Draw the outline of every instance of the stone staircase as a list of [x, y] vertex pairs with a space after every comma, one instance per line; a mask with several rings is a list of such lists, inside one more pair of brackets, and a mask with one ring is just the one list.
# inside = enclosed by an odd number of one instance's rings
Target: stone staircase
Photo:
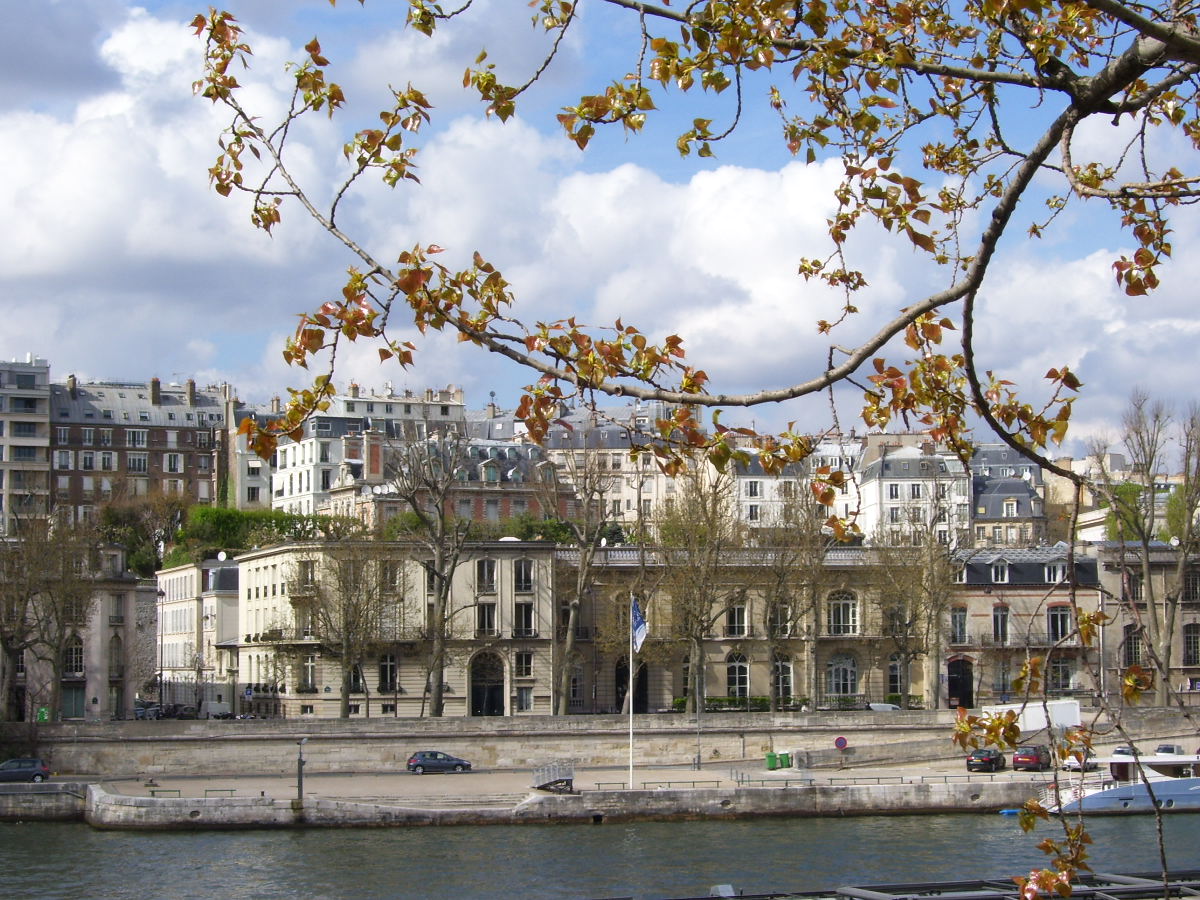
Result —
[[448, 796], [443, 795], [431, 796], [412, 796], [387, 801], [389, 805], [395, 804], [408, 808], [431, 809], [512, 809], [527, 798], [530, 792], [509, 792], [507, 793], [487, 793], [470, 795]]

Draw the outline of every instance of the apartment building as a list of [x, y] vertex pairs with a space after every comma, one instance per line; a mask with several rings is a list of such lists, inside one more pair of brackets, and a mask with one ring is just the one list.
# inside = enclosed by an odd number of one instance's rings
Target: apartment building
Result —
[[23, 517], [45, 518], [50, 508], [50, 366], [46, 360], [29, 355], [24, 361], [0, 362], [0, 535], [15, 533], [17, 520]]
[[[429, 389], [419, 395], [409, 390], [397, 395], [386, 385], [382, 394], [366, 393], [353, 383], [346, 394], [330, 398], [327, 409], [309, 418], [303, 425], [303, 436], [298, 440], [282, 437], [271, 462], [271, 508], [308, 515], [323, 509], [329, 504], [329, 492], [336, 482], [352, 477], [349, 471], [363, 459], [345, 455], [346, 444], [342, 438], [374, 431], [386, 442], [400, 443], [419, 440], [446, 429], [464, 433], [465, 410], [462, 390], [451, 386], [439, 391]], [[240, 478], [243, 471], [239, 465], [235, 470]], [[249, 468], [255, 464], [247, 459], [244, 464]]]
[[224, 390], [217, 388], [198, 389], [194, 381], [164, 386], [157, 377], [147, 382], [81, 382], [69, 375], [65, 383], [50, 386], [50, 441], [54, 507], [74, 521], [90, 521], [98, 505], [117, 497], [136, 497], [158, 492], [179, 496], [191, 503], [209, 504], [215, 500], [215, 434], [224, 427]]
[[239, 605], [238, 564], [222, 551], [214, 558], [161, 570], [157, 574], [157, 696], [161, 704], [190, 705], [201, 711], [205, 702], [232, 705], [238, 686]]
[[[340, 542], [282, 545], [239, 555], [240, 609], [239, 711], [259, 715], [325, 718], [339, 715], [342, 679], [340, 635], [330, 623], [328, 609], [353, 605], [369, 622], [369, 632], [356, 641], [362, 650], [350, 676], [350, 717], [418, 716], [427, 711], [430, 643], [427, 602], [431, 586], [420, 548], [402, 543]], [[451, 607], [447, 625], [448, 655], [444, 681], [446, 716], [544, 715], [552, 712], [554, 544], [504, 540], [469, 544], [452, 574]]]
[[871, 435], [866, 438], [859, 470], [860, 513], [859, 524], [868, 541], [898, 546], [920, 542], [926, 533], [934, 535], [937, 541], [948, 546], [965, 546], [971, 535], [972, 480], [958, 457], [939, 450], [923, 435]]

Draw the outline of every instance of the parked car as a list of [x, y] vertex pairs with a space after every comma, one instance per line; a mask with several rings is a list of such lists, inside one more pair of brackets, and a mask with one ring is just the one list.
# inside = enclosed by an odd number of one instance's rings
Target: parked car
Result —
[[410, 756], [407, 763], [407, 770], [419, 775], [429, 772], [462, 772], [471, 770], [471, 764], [467, 761], [439, 751], [418, 751]]
[[972, 751], [966, 758], [966, 765], [967, 771], [984, 771], [995, 772], [1006, 768], [1006, 760], [1004, 754], [993, 748], [982, 748]]
[[1164, 743], [1157, 746], [1155, 752], [1156, 755], [1184, 755], [1185, 751], [1181, 745]]
[[50, 773], [49, 767], [43, 760], [35, 758], [14, 758], [6, 761], [0, 765], [0, 782], [43, 782], [49, 779]]
[[161, 715], [161, 708], [156, 704], [151, 704], [135, 703], [135, 719], [144, 720], [160, 719]]
[[1130, 745], [1122, 745], [1113, 749], [1112, 754], [1114, 756], [1141, 756], [1140, 750], [1136, 746]]
[[1049, 748], [1044, 745], [1025, 745], [1017, 748], [1013, 755], [1012, 764], [1014, 770], [1025, 770], [1042, 771], [1051, 767], [1051, 758]]
[[1062, 770], [1067, 771], [1092, 771], [1098, 769], [1098, 764], [1094, 758], [1094, 753], [1089, 749], [1084, 748], [1073, 751], [1066, 756], [1061, 765]]

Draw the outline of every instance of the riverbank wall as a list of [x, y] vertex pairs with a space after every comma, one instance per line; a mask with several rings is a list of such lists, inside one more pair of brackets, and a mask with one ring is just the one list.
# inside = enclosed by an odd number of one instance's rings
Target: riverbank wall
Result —
[[[0, 725], [0, 743], [13, 755], [35, 755], [47, 760], [53, 772], [99, 774], [112, 778], [172, 775], [283, 774], [294, 768], [296, 742], [306, 738], [305, 755], [311, 772], [402, 771], [409, 755], [419, 749], [438, 749], [470, 760], [478, 768], [531, 768], [549, 760], [570, 759], [580, 766], [621, 765], [629, 756], [629, 719], [621, 716], [539, 717], [510, 718], [420, 719], [154, 721]], [[950, 738], [954, 714], [945, 710], [878, 713], [811, 714], [727, 713], [706, 715], [700, 723], [680, 715], [643, 715], [635, 717], [635, 749], [639, 765], [688, 765], [699, 759], [703, 764], [762, 757], [769, 752], [787, 751], [801, 768], [872, 764], [899, 758], [940, 758], [957, 754]]]
[[[471, 760], [477, 768], [530, 769], [550, 760], [568, 759], [580, 766], [622, 765], [629, 757], [629, 719], [621, 716], [518, 717], [517, 718], [151, 721], [53, 724], [0, 723], [0, 756], [40, 756], [56, 775], [84, 773], [112, 778], [172, 775], [285, 774], [293, 769], [296, 743], [306, 737], [305, 753], [311, 771], [335, 773], [402, 771], [410, 753], [419, 749], [438, 749]], [[870, 765], [897, 760], [950, 759], [963, 753], [951, 741], [955, 712], [941, 710], [802, 714], [725, 713], [705, 715], [700, 723], [681, 715], [638, 715], [634, 723], [634, 744], [639, 766], [671, 766], [761, 758], [768, 752], [788, 752], [798, 769]], [[1126, 731], [1133, 739], [1149, 741], [1193, 730], [1176, 709], [1127, 709], [1122, 713]]]
[[534, 792], [513, 807], [410, 807], [394, 802], [314, 798], [283, 800], [265, 797], [151, 798], [113, 793], [100, 784], [68, 783], [0, 786], [0, 821], [83, 821], [98, 829], [129, 830], [213, 830], [312, 827], [387, 827], [391, 826], [592, 823], [656, 820], [729, 819], [775, 816], [841, 816], [994, 811], [1020, 805], [1037, 791], [1037, 781], [1016, 780], [938, 784], [798, 785], [709, 789], [601, 790], [565, 795]]

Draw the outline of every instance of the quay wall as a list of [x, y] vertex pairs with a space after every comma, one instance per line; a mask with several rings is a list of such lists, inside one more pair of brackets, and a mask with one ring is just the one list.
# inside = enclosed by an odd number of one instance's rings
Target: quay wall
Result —
[[300, 827], [386, 827], [390, 826], [579, 823], [595, 823], [646, 820], [729, 819], [770, 816], [832, 816], [993, 811], [1021, 805], [1034, 791], [1034, 781], [995, 781], [972, 783], [859, 785], [610, 791], [589, 791], [573, 795], [533, 794], [513, 808], [413, 808], [393, 803], [330, 799], [280, 800], [268, 798], [148, 798], [111, 794], [100, 785], [90, 785], [84, 818], [93, 827], [104, 829], [168, 829], [185, 830]]
[[[402, 771], [411, 751], [436, 748], [468, 759], [479, 768], [527, 768], [555, 759], [572, 759], [580, 766], [620, 765], [629, 758], [629, 719], [618, 716], [425, 719], [148, 721], [38, 725], [33, 728], [24, 723], [0, 725], [0, 742], [14, 754], [36, 754], [47, 760], [54, 773], [90, 773], [112, 778], [166, 775], [285, 774], [294, 768], [297, 740], [308, 738], [304, 751], [309, 772]], [[939, 758], [957, 754], [950, 740], [952, 711], [799, 715], [709, 714], [700, 722], [677, 715], [644, 715], [635, 717], [635, 750], [640, 765], [691, 765], [698, 752], [704, 764], [763, 757], [765, 753], [787, 751], [805, 768], [875, 763], [897, 758]], [[834, 747], [839, 736], [847, 742], [844, 751]]]

